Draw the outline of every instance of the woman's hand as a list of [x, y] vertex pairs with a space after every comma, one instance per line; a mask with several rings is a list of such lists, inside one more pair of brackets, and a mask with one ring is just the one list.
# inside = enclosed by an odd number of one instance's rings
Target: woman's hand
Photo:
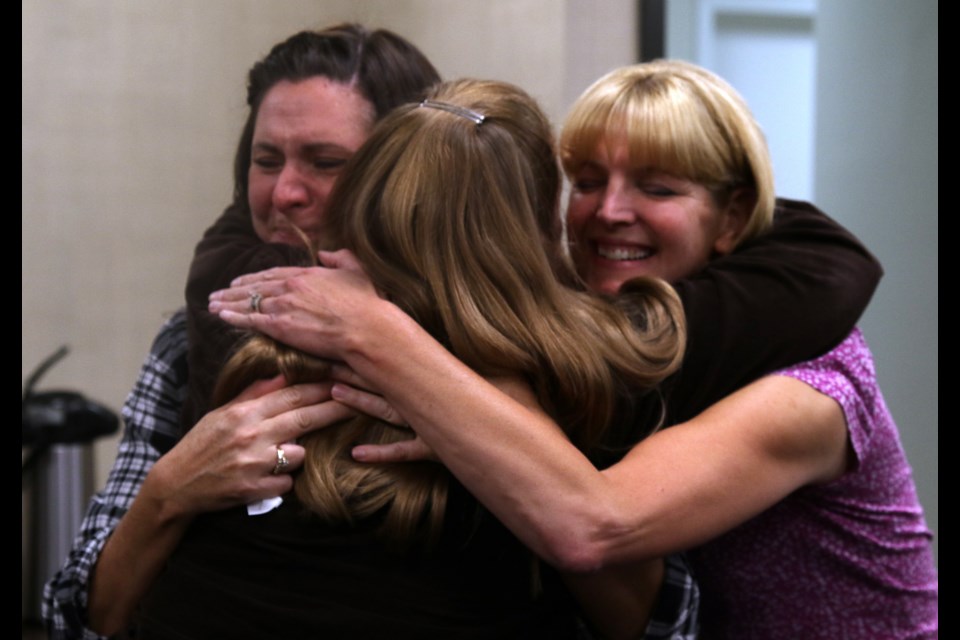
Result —
[[[112, 635], [126, 629], [136, 607], [181, 539], [195, 515], [286, 493], [293, 486], [289, 473], [302, 465], [304, 450], [294, 441], [306, 432], [337, 422], [352, 415], [352, 410], [330, 399], [330, 385], [301, 385], [284, 388], [282, 378], [255, 383], [234, 401], [208, 414], [169, 452], [154, 465], [130, 507], [105, 545], [93, 570], [88, 597], [89, 627], [104, 635]], [[288, 466], [279, 468], [278, 446], [282, 446]]]
[[[358, 412], [395, 425], [409, 428], [408, 424], [394, 407], [383, 397], [371, 389], [370, 385], [350, 368], [343, 365], [334, 365], [331, 370], [331, 377], [337, 381], [332, 387], [331, 394], [334, 400]], [[354, 447], [351, 452], [352, 457], [359, 462], [378, 463], [419, 461], [426, 460], [439, 461], [437, 455], [418, 435], [415, 439], [386, 444], [375, 445], [371, 444]]]
[[297, 268], [276, 268], [238, 278], [231, 283], [231, 288], [211, 294], [209, 310], [234, 326], [260, 331], [284, 343], [317, 356], [340, 360], [349, 349], [351, 332], [363, 319], [368, 310], [382, 300], [352, 254], [345, 250], [332, 253], [320, 252], [320, 258], [325, 267]]
[[302, 465], [305, 450], [295, 442], [298, 437], [316, 428], [326, 426], [350, 416], [353, 412], [343, 405], [331, 400], [329, 383], [286, 387], [280, 377], [254, 384], [235, 400], [208, 414], [167, 454], [159, 460], [145, 482], [148, 493], [158, 499], [171, 517], [188, 516], [247, 503], [285, 493], [292, 488], [291, 473]]

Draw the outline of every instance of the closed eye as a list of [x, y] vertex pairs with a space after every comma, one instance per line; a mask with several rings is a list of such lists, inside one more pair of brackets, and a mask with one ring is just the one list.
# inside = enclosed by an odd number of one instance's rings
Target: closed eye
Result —
[[337, 171], [343, 167], [347, 162], [347, 158], [335, 157], [320, 157], [312, 160], [312, 166], [317, 170], [323, 172]]
[[678, 195], [676, 191], [662, 184], [650, 183], [645, 183], [638, 186], [644, 194], [646, 194], [652, 197], [662, 198], [666, 198]]
[[284, 163], [282, 158], [274, 155], [258, 155], [253, 157], [251, 161], [253, 165], [266, 172], [278, 171], [278, 170], [282, 169]]
[[573, 182], [573, 188], [578, 191], [584, 193], [590, 193], [602, 189], [606, 186], [606, 181], [597, 179], [578, 179]]
[[572, 176], [572, 188], [582, 193], [591, 193], [605, 188], [608, 182], [608, 174], [593, 165], [589, 164], [580, 169], [576, 174]]

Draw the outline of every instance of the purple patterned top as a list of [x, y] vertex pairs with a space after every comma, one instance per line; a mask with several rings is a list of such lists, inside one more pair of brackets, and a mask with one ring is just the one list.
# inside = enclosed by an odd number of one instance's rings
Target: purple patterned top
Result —
[[823, 357], [777, 372], [800, 380], [836, 400], [844, 410], [855, 461], [852, 469], [830, 484], [802, 488], [760, 515], [693, 552], [691, 558], [702, 592], [702, 630], [704, 638], [936, 638], [938, 631], [938, 578], [932, 561], [931, 540], [897, 431], [878, 387], [872, 357], [860, 331], [856, 329], [839, 345]]

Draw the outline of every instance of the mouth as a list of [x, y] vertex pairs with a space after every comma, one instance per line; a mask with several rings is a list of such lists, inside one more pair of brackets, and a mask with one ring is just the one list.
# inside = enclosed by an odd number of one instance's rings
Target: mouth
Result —
[[304, 238], [288, 227], [283, 229], [274, 229], [270, 231], [267, 237], [263, 241], [275, 244], [281, 244], [296, 247], [306, 248], [306, 244]]
[[604, 259], [614, 261], [634, 261], [647, 259], [655, 253], [651, 248], [646, 247], [615, 245], [596, 243], [595, 248], [596, 255]]

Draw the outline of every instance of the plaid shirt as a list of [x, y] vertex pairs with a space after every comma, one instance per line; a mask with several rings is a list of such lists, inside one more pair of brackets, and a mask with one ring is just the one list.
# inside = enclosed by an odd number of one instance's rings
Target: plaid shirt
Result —
[[104, 488], [93, 497], [73, 547], [63, 567], [45, 586], [43, 597], [43, 615], [51, 638], [101, 638], [87, 628], [87, 593], [92, 570], [106, 541], [132, 503], [153, 464], [176, 444], [180, 434], [180, 410], [186, 392], [187, 378], [186, 358], [187, 342], [185, 313], [179, 310], [161, 329], [141, 370], [139, 377], [122, 410], [125, 426], [117, 457]]
[[[176, 444], [180, 435], [180, 410], [187, 391], [187, 338], [185, 314], [181, 309], [162, 327], [141, 370], [140, 375], [123, 408], [125, 429], [116, 460], [103, 490], [93, 497], [70, 555], [61, 570], [44, 586], [43, 614], [51, 638], [102, 638], [87, 628], [87, 592], [92, 570], [106, 541], [132, 503], [153, 464]], [[695, 637], [700, 592], [681, 556], [667, 558], [664, 584], [646, 636], [649, 640], [687, 640]], [[589, 632], [583, 628], [583, 636], [589, 638]]]
[[652, 613], [644, 637], [648, 640], [696, 640], [698, 628], [700, 603], [700, 591], [697, 583], [691, 574], [690, 569], [684, 556], [678, 554], [666, 557], [664, 580], [660, 590], [658, 602]]

